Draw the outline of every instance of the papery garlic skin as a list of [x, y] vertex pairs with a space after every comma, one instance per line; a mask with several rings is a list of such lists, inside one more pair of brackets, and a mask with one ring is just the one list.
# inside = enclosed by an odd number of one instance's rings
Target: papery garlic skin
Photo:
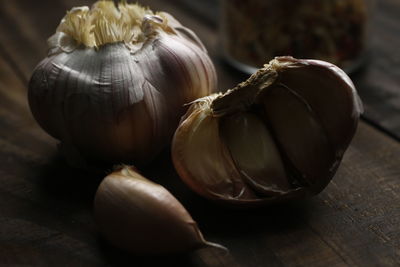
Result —
[[[317, 194], [325, 188], [336, 172], [345, 151], [354, 135], [362, 108], [361, 102], [349, 77], [338, 67], [323, 61], [295, 59], [291, 57], [277, 57], [244, 82], [223, 94], [215, 94], [194, 101], [175, 133], [172, 146], [172, 156], [175, 168], [182, 179], [192, 190], [207, 198], [225, 203], [238, 204], [257, 205]], [[206, 121], [213, 121], [210, 125], [203, 124]]]
[[195, 191], [201, 195], [209, 195], [216, 198], [232, 199], [253, 198], [253, 193], [242, 180], [240, 175], [235, 169], [234, 163], [230, 156], [227, 148], [221, 144], [221, 139], [219, 135], [219, 122], [218, 118], [214, 118], [209, 107], [209, 99], [212, 100], [216, 95], [204, 98], [194, 103], [188, 111], [189, 116], [182, 122], [175, 134], [172, 149], [174, 164], [181, 178]]
[[87, 7], [73, 8], [61, 22], [55, 35], [49, 39], [49, 54], [35, 69], [29, 84], [28, 98], [31, 110], [35, 118], [44, 130], [61, 142], [61, 147], [73, 164], [80, 165], [95, 162], [115, 163], [124, 162], [147, 163], [157, 155], [170, 141], [181, 116], [185, 111], [184, 104], [216, 91], [216, 74], [212, 63], [204, 47], [194, 33], [177, 22], [171, 15], [162, 12], [156, 13], [136, 5], [120, 4], [117, 10], [112, 1], [99, 1], [91, 9]]
[[208, 247], [215, 247], [226, 250], [227, 249], [217, 244], [211, 243], [205, 240], [196, 223], [187, 211], [173, 195], [165, 188], [141, 176], [133, 167], [121, 166], [103, 179], [96, 193], [94, 204], [94, 215], [99, 229], [103, 236], [114, 246], [132, 253], [141, 254], [159, 254], [188, 252], [197, 249]]

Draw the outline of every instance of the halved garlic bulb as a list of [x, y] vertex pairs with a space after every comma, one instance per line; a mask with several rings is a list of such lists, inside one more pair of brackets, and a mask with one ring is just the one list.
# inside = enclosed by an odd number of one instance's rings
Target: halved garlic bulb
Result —
[[216, 73], [206, 50], [196, 35], [190, 30], [184, 27], [170, 15], [164, 12], [153, 12], [136, 4], [121, 3], [116, 7], [112, 1], [99, 1], [90, 8], [86, 7], [73, 8], [62, 20], [55, 33], [49, 40], [49, 54], [35, 69], [29, 84], [29, 103], [34, 116], [43, 129], [55, 138], [61, 141], [61, 148], [71, 162], [76, 165], [84, 165], [88, 163], [106, 163], [132, 162], [139, 164], [147, 163], [169, 143], [182, 115], [186, 112], [183, 104], [216, 91]]
[[175, 132], [172, 147], [172, 156], [175, 167], [182, 180], [197, 193], [207, 198], [224, 202], [248, 204], [267, 203], [284, 199], [316, 194], [325, 188], [335, 173], [344, 154], [355, 132], [359, 116], [362, 111], [362, 104], [349, 77], [339, 68], [326, 62], [314, 60], [300, 60], [289, 57], [277, 57], [244, 82], [223, 94], [214, 94], [194, 101]]

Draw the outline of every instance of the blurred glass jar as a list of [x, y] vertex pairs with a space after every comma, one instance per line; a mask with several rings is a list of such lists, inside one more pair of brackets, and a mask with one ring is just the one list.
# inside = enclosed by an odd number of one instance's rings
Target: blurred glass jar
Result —
[[372, 8], [373, 0], [242, 0], [221, 0], [221, 14], [220, 29], [223, 57], [235, 67], [250, 74], [276, 56], [283, 56], [288, 55], [299, 58], [309, 58], [325, 60], [339, 66], [347, 72], [351, 72], [361, 65], [365, 58], [367, 47], [367, 39], [369, 15]]

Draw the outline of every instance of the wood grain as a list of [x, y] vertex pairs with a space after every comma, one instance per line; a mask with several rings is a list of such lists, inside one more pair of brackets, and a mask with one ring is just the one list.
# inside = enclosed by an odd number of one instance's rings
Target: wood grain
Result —
[[[90, 1], [43, 1], [40, 6], [29, 0], [2, 1], [0, 8], [0, 203], [0, 266], [26, 265], [42, 266], [235, 266], [400, 266], [400, 144], [389, 136], [366, 123], [362, 122], [337, 174], [326, 190], [314, 198], [247, 211], [226, 209], [212, 204], [192, 194], [181, 182], [173, 169], [168, 151], [164, 152], [155, 162], [143, 171], [146, 176], [166, 186], [187, 208], [198, 223], [207, 239], [228, 246], [230, 253], [209, 249], [200, 250], [190, 254], [155, 257], [130, 255], [111, 247], [99, 236], [92, 215], [92, 202], [95, 191], [102, 177], [83, 173], [68, 167], [56, 151], [56, 142], [41, 130], [31, 116], [26, 98], [26, 85], [34, 67], [45, 55], [45, 40], [53, 32], [65, 10], [75, 5], [86, 4]], [[177, 1], [144, 1], [158, 10], [164, 9], [173, 14], [186, 25], [194, 29], [205, 43], [216, 65], [220, 79], [219, 84], [221, 89], [229, 88], [245, 77], [218, 60], [218, 42], [217, 31], [180, 7]], [[386, 47], [382, 41], [379, 50], [380, 56], [372, 68], [354, 76], [361, 90], [368, 90], [367, 86], [395, 91], [398, 84], [398, 69], [389, 68], [398, 61], [391, 56], [392, 42]], [[395, 12], [396, 0], [385, 0], [387, 17], [380, 15], [394, 30], [399, 26], [390, 18]], [[389, 28], [383, 35], [389, 40], [393, 37]]]
[[371, 32], [371, 36], [370, 55], [368, 59], [368, 64], [359, 72], [354, 74], [355, 83], [365, 106], [364, 118], [386, 132], [390, 134], [398, 140], [400, 140], [400, 50], [397, 48], [400, 47], [400, 15], [400, 2], [395, 0], [386, 0], [384, 1], [377, 1], [378, 4], [373, 14], [373, 22]]

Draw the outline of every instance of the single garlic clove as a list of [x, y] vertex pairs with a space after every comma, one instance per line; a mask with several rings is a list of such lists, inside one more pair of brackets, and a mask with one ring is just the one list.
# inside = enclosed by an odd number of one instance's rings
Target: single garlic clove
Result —
[[[363, 109], [361, 101], [358, 96], [352, 81], [343, 70], [330, 63], [318, 60], [306, 60], [296, 59], [289, 57], [279, 57], [275, 59], [278, 64], [290, 66], [276, 69], [279, 76], [279, 82], [290, 88], [298, 95], [305, 100], [318, 117], [332, 145], [343, 153], [349, 144], [355, 132], [359, 116]], [[327, 101], [321, 101], [322, 95]]]
[[266, 195], [279, 195], [290, 190], [290, 185], [282, 161], [280, 154], [276, 145], [264, 122], [256, 115], [249, 112], [240, 112], [224, 117], [221, 121], [221, 130], [224, 141], [229, 149], [230, 154], [243, 178], [254, 190]]
[[219, 122], [218, 118], [211, 117], [209, 107], [197, 108], [197, 105], [202, 105], [202, 103], [197, 103], [190, 109], [195, 111], [186, 119], [186, 123], [182, 124], [179, 131], [175, 133], [172, 150], [175, 167], [181, 172], [186, 174], [181, 176], [188, 185], [195, 191], [202, 195], [206, 195], [211, 198], [220, 199], [252, 199], [256, 197], [243, 181], [233, 162], [227, 149], [220, 139]]
[[327, 185], [320, 186], [321, 181], [329, 181], [334, 172], [331, 171], [336, 163], [336, 158], [328, 139], [326, 133], [320, 124], [316, 115], [306, 102], [287, 87], [278, 85], [268, 89], [262, 97], [265, 111], [266, 120], [273, 132], [279, 145], [282, 149], [283, 153], [298, 173], [297, 179], [301, 183], [305, 184], [311, 188], [322, 188]]
[[132, 167], [124, 166], [104, 178], [96, 193], [94, 204], [94, 213], [96, 221], [101, 232], [107, 240], [115, 246], [132, 253], [159, 254], [184, 252], [205, 247], [212, 247], [225, 248], [219, 245], [205, 241], [196, 223], [180, 202], [163, 187], [143, 177]]

